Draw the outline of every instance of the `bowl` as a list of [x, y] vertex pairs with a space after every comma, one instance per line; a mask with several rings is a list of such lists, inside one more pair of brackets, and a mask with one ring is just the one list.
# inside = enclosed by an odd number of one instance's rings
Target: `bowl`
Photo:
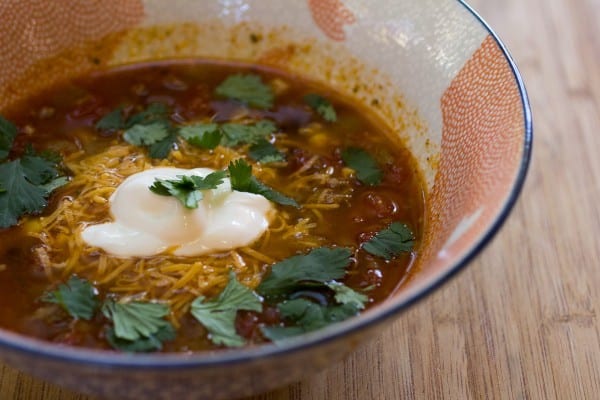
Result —
[[246, 396], [288, 384], [335, 363], [401, 315], [403, 311], [433, 291], [464, 267], [482, 250], [500, 228], [518, 197], [529, 164], [532, 138], [531, 117], [526, 93], [517, 69], [500, 40], [474, 11], [459, 0], [383, 0], [376, 3], [366, 0], [312, 0], [289, 2], [270, 0], [172, 0], [105, 0], [101, 2], [8, 0], [0, 4], [3, 30], [0, 42], [3, 57], [0, 63], [0, 110], [57, 81], [108, 66], [147, 60], [198, 57], [257, 62], [306, 76], [324, 83], [368, 108], [402, 138], [417, 160], [427, 186], [425, 229], [417, 266], [420, 271], [389, 299], [357, 317], [280, 345], [266, 345], [247, 349], [189, 354], [126, 354], [62, 347], [0, 330], [1, 360], [36, 377], [81, 392], [107, 398], [222, 399]]

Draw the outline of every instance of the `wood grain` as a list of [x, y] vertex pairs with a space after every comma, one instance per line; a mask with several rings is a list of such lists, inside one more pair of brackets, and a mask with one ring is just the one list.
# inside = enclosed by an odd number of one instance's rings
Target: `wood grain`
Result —
[[[472, 4], [498, 32], [510, 49], [522, 72], [532, 101], [536, 134], [533, 161], [524, 192], [509, 221], [486, 251], [459, 277], [411, 310], [373, 341], [344, 362], [303, 382], [248, 400], [437, 399], [499, 398], [506, 399], [593, 399], [600, 393], [600, 325], [597, 314], [600, 304], [600, 159], [600, 26], [600, 3], [596, 0], [502, 0], [471, 0]], [[90, 399], [35, 380], [4, 366], [0, 371], [0, 399], [86, 400]]]

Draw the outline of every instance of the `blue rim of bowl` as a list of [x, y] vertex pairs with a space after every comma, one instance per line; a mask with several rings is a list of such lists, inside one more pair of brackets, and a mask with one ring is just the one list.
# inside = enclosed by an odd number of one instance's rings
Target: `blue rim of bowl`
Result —
[[512, 71], [519, 90], [523, 110], [525, 131], [523, 147], [523, 154], [513, 187], [503, 207], [490, 227], [475, 246], [441, 276], [417, 293], [397, 304], [383, 309], [379, 312], [375, 309], [358, 317], [288, 342], [283, 345], [264, 345], [253, 348], [234, 350], [225, 350], [192, 354], [166, 353], [156, 354], [126, 354], [95, 350], [60, 346], [39, 340], [25, 337], [8, 331], [0, 330], [0, 345], [21, 353], [26, 353], [51, 360], [74, 363], [96, 368], [127, 369], [159, 369], [164, 370], [198, 368], [210, 368], [250, 362], [259, 359], [274, 358], [302, 351], [308, 348], [324, 345], [340, 338], [378, 324], [395, 316], [429, 295], [464, 269], [490, 242], [503, 225], [518, 199], [524, 184], [531, 158], [533, 135], [532, 117], [527, 93], [521, 76], [516, 65], [507, 49], [498, 36], [476, 11], [463, 0], [455, 0], [465, 7], [494, 39], [501, 50]]

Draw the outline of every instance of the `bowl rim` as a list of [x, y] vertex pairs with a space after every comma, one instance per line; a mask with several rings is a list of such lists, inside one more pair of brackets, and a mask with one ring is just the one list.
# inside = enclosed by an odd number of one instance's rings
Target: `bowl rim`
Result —
[[533, 136], [533, 127], [530, 103], [522, 77], [512, 57], [504, 44], [485, 20], [470, 6], [463, 0], [455, 0], [472, 14], [494, 40], [501, 50], [512, 72], [519, 91], [523, 111], [525, 132], [520, 165], [508, 197], [492, 223], [474, 246], [442, 274], [422, 288], [396, 304], [380, 309], [376, 308], [367, 313], [318, 331], [287, 341], [283, 344], [269, 344], [246, 348], [192, 353], [165, 353], [139, 354], [119, 353], [100, 350], [63, 346], [28, 337], [0, 328], [0, 346], [19, 353], [25, 353], [50, 360], [75, 363], [96, 368], [119, 369], [134, 368], [138, 370], [159, 369], [164, 370], [197, 368], [211, 368], [251, 362], [260, 359], [280, 357], [330, 343], [343, 336], [357, 333], [363, 329], [377, 325], [397, 315], [428, 296], [464, 269], [486, 247], [501, 228], [515, 205], [522, 190], [531, 160]]

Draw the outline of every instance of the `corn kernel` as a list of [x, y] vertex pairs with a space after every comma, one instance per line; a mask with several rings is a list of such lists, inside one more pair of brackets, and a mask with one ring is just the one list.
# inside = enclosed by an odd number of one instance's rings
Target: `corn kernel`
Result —
[[353, 169], [346, 167], [345, 166], [342, 170], [342, 173], [345, 178], [348, 178], [354, 176], [355, 172]]
[[329, 138], [326, 134], [322, 133], [317, 133], [310, 137], [309, 142], [311, 145], [322, 148], [323, 147], [327, 146], [329, 142]]
[[175, 150], [171, 152], [171, 156], [176, 160], [178, 161], [182, 161], [183, 160], [183, 156], [179, 150]]
[[35, 233], [40, 232], [42, 228], [41, 223], [39, 220], [32, 219], [28, 219], [24, 222], [23, 226], [24, 230], [31, 233]]

